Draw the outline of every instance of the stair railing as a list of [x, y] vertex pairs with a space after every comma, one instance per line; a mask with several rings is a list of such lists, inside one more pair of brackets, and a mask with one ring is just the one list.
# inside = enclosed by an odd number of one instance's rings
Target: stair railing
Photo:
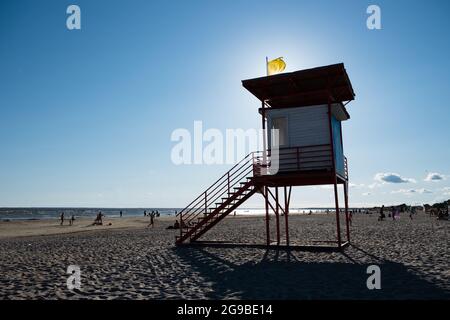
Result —
[[254, 157], [259, 152], [251, 152], [217, 180], [208, 188], [203, 192], [187, 206], [176, 215], [176, 216], [180, 218], [180, 232], [182, 233], [183, 227], [188, 226], [202, 213], [207, 215], [209, 210], [222, 196], [227, 195], [228, 198], [232, 192], [232, 188], [239, 184], [239, 182], [247, 177], [252, 175], [253, 169]]

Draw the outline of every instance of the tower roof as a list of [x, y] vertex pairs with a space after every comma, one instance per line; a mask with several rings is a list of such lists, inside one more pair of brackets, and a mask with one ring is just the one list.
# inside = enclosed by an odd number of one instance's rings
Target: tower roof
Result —
[[243, 86], [260, 100], [265, 101], [273, 108], [282, 108], [315, 105], [328, 103], [330, 96], [333, 103], [353, 100], [355, 96], [351, 83], [343, 63], [326, 66], [269, 76], [245, 80], [242, 81]]

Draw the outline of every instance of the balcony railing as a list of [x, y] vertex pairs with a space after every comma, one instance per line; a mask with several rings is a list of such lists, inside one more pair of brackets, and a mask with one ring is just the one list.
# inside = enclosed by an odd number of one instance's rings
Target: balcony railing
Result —
[[[254, 165], [254, 176], [281, 174], [290, 173], [300, 171], [332, 171], [333, 167], [332, 148], [330, 144], [321, 144], [302, 147], [293, 147], [281, 148], [277, 150], [267, 150], [265, 154], [263, 152], [253, 157]], [[344, 171], [340, 174], [348, 178], [347, 160], [344, 156]]]

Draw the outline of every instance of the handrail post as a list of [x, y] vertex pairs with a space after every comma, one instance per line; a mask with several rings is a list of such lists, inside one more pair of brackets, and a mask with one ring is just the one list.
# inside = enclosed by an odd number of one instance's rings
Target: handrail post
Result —
[[346, 157], [344, 157], [345, 161], [345, 175], [346, 175], [345, 177], [348, 181], [349, 176], [348, 178], [348, 161]]
[[183, 222], [182, 217], [183, 219], [183, 212], [180, 212], [180, 227], [179, 225], [180, 229], [180, 240], [182, 236]]
[[230, 174], [228, 170], [227, 178], [228, 192], [228, 198], [230, 195]]
[[205, 190], [205, 217], [207, 214], [207, 193]]

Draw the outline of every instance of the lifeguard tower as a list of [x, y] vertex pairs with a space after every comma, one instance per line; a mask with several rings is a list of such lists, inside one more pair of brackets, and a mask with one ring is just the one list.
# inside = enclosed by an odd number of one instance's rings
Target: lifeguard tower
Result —
[[[336, 225], [336, 236], [333, 246], [341, 248], [349, 243], [350, 237], [348, 214], [348, 169], [347, 160], [343, 153], [342, 122], [350, 118], [345, 106], [356, 97], [343, 63], [316, 68], [246, 80], [242, 81], [243, 86], [260, 101], [260, 111], [263, 129], [279, 129], [266, 131], [267, 146], [266, 150], [252, 152], [234, 166], [201, 194], [177, 215], [180, 223], [180, 235], [176, 237], [176, 245], [197, 242], [200, 237], [257, 192], [263, 196], [265, 202], [266, 222], [266, 245], [291, 245], [289, 237], [289, 210], [292, 186], [333, 185], [334, 189]], [[342, 239], [338, 195], [338, 184], [343, 184], [346, 239]], [[269, 220], [269, 211], [275, 213], [276, 239], [272, 242], [270, 238]], [[280, 219], [284, 216], [285, 240], [280, 239]]]

